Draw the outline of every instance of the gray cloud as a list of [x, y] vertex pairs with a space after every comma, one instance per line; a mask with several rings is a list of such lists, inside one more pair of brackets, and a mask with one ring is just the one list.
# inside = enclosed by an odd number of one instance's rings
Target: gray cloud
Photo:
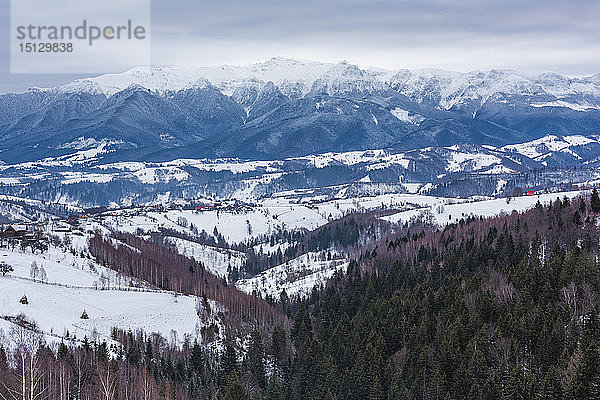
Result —
[[[363, 66], [374, 65], [392, 68], [441, 68], [459, 70], [510, 68], [531, 71], [549, 70], [571, 75], [595, 74], [600, 72], [600, 30], [596, 28], [600, 13], [600, 1], [521, 0], [492, 1], [488, 0], [417, 0], [413, 1], [395, 0], [256, 0], [251, 2], [239, 0], [208, 1], [204, 0], [153, 0], [152, 17], [153, 63], [158, 65], [195, 63], [199, 64], [248, 63], [275, 56], [334, 61], [345, 59]], [[2, 51], [2, 68], [5, 64], [6, 52]]]
[[281, 1], [263, 0], [256, 2], [229, 0], [215, 2], [179, 0], [181, 6], [173, 7], [171, 2], [155, 0], [153, 9], [154, 61], [159, 64], [195, 62], [210, 63], [255, 61], [257, 57], [277, 55], [282, 51], [294, 58], [294, 51], [307, 58], [345, 59], [364, 65], [381, 64], [388, 67], [437, 67], [453, 69], [471, 69], [499, 67], [532, 70], [553, 70], [569, 74], [597, 73], [600, 62], [600, 31], [596, 27], [600, 11], [600, 3], [585, 1], [443, 1], [427, 0], [413, 1], [363, 0]]

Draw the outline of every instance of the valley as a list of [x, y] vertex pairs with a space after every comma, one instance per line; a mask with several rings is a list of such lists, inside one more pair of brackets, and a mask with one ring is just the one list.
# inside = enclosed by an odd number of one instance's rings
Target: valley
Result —
[[[403, 193], [325, 200], [323, 196], [297, 192], [283, 193], [259, 204], [241, 206], [234, 201], [184, 201], [103, 210], [92, 213], [71, 208], [69, 218], [42, 212], [46, 222], [29, 223], [19, 214], [14, 215], [12, 223], [20, 223], [48, 244], [44, 251], [21, 246], [18, 239], [4, 238], [0, 254], [0, 262], [11, 267], [11, 271], [0, 278], [0, 288], [3, 294], [0, 317], [9, 322], [21, 315], [36, 323], [41, 332], [56, 340], [82, 340], [85, 335], [94, 342], [109, 338], [113, 327], [134, 331], [148, 327], [180, 346], [185, 337], [221, 348], [223, 336], [210, 334], [203, 338], [207, 325], [222, 333], [222, 323], [215, 312], [226, 309], [220, 302], [210, 299], [210, 316], [203, 315], [201, 298], [177, 291], [162, 290], [149, 282], [107, 267], [90, 250], [90, 239], [100, 235], [117, 247], [126, 246], [139, 251], [116, 237], [115, 233], [132, 234], [160, 243], [185, 257], [194, 260], [211, 274], [248, 294], [275, 299], [282, 297], [301, 298], [321, 287], [336, 273], [345, 272], [350, 259], [356, 256], [351, 247], [332, 244], [324, 249], [302, 250], [299, 245], [310, 232], [353, 215], [372, 213], [387, 225], [374, 236], [361, 239], [366, 245], [403, 228], [404, 224], [427, 223], [447, 225], [472, 217], [488, 217], [526, 211], [539, 202], [546, 204], [558, 198], [572, 198], [579, 195], [579, 190], [500, 199], [458, 199]], [[4, 209], [25, 200], [4, 197], [0, 202]], [[249, 260], [263, 260], [258, 270], [250, 268]], [[22, 296], [28, 297], [28, 306], [18, 303]], [[79, 319], [85, 309], [90, 319]]]
[[62, 398], [94, 398], [104, 386], [104, 398], [175, 399], [301, 399], [552, 398], [550, 392], [588, 393], [582, 382], [600, 382], [598, 371], [598, 257], [600, 201], [600, 76], [570, 77], [557, 74], [493, 70], [462, 73], [437, 70], [390, 70], [360, 67], [346, 62], [322, 63], [276, 58], [247, 66], [135, 68], [125, 72], [81, 79], [62, 85], [0, 95], [0, 377], [16, 388], [18, 362], [39, 363], [43, 384], [65, 395], [63, 386], [77, 383], [77, 395]]

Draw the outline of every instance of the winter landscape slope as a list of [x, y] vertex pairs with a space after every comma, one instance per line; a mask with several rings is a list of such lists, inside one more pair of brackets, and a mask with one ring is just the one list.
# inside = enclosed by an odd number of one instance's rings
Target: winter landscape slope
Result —
[[[4, 336], [8, 335], [10, 328], [21, 315], [36, 325], [38, 332], [48, 337], [50, 341], [73, 340], [81, 341], [85, 337], [94, 342], [112, 341], [113, 328], [159, 334], [177, 346], [181, 345], [186, 337], [202, 341], [201, 328], [211, 324], [221, 324], [216, 316], [201, 320], [203, 307], [201, 299], [194, 296], [184, 295], [154, 288], [146, 282], [121, 274], [97, 263], [88, 251], [88, 240], [91, 233], [81, 234], [76, 231], [57, 233], [58, 242], [50, 243], [47, 250], [42, 252], [16, 247], [4, 246], [0, 248], [0, 263], [13, 267], [9, 273], [0, 277], [0, 318], [4, 319]], [[223, 306], [210, 299], [209, 303], [212, 310], [223, 310]], [[22, 302], [23, 297], [27, 299], [26, 304]], [[85, 311], [87, 318], [82, 318]], [[0, 331], [0, 338], [4, 337]]]

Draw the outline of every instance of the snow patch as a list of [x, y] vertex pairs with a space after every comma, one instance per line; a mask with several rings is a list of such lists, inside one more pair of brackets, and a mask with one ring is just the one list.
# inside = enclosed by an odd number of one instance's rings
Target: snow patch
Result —
[[425, 119], [424, 117], [418, 114], [409, 115], [409, 111], [397, 107], [390, 111], [391, 114], [398, 119], [403, 122], [409, 123], [413, 125], [420, 125]]

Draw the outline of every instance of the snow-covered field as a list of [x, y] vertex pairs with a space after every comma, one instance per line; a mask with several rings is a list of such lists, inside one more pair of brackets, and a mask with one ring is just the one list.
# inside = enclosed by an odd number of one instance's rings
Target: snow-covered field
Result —
[[204, 245], [180, 238], [170, 237], [167, 240], [174, 245], [179, 253], [187, 257], [193, 258], [197, 261], [202, 263], [209, 271], [217, 276], [227, 278], [228, 272], [228, 267], [240, 268], [243, 264], [247, 257], [244, 253], [229, 249], [225, 249]]
[[[174, 339], [180, 344], [186, 334], [195, 337], [203, 324], [196, 312], [197, 298], [190, 296], [176, 296], [167, 292], [148, 292], [117, 290], [104, 290], [73, 288], [24, 280], [9, 275], [0, 278], [0, 317], [22, 315], [36, 322], [41, 332], [65, 336], [67, 331], [81, 340], [85, 335], [92, 340], [109, 340], [113, 326], [125, 330], [153, 332], [159, 333], [169, 340]], [[25, 305], [18, 302], [24, 294], [30, 303]], [[89, 320], [81, 319], [84, 309], [89, 316]], [[215, 308], [216, 303], [210, 306]]]
[[[35, 322], [47, 341], [60, 340], [65, 337], [67, 331], [79, 339], [86, 336], [91, 340], [108, 340], [114, 327], [125, 330], [152, 332], [159, 333], [168, 340], [181, 345], [185, 335], [200, 339], [199, 334], [201, 326], [213, 323], [220, 324], [217, 314], [200, 319], [197, 311], [202, 309], [201, 302], [197, 297], [180, 295], [171, 292], [152, 289], [146, 282], [123, 276], [112, 270], [96, 263], [89, 255], [87, 248], [87, 234], [82, 236], [64, 232], [69, 244], [61, 246], [50, 245], [48, 251], [32, 253], [30, 249], [21, 250], [18, 246], [14, 248], [0, 248], [0, 262], [11, 266], [13, 270], [4, 276], [0, 275], [0, 327], [6, 337], [13, 324], [4, 318], [12, 318], [22, 314], [29, 320]], [[223, 306], [209, 299], [211, 309], [215, 311], [223, 310]], [[26, 296], [29, 303], [25, 305], [20, 303], [21, 296]], [[90, 319], [80, 319], [85, 309]]]
[[310, 192], [300, 199], [290, 200], [290, 192], [283, 192], [274, 197], [262, 201], [251, 209], [237, 210], [215, 210], [207, 211], [179, 210], [139, 212], [134, 214], [124, 211], [120, 211], [104, 218], [103, 225], [117, 231], [134, 233], [140, 230], [144, 232], [155, 232], [162, 228], [169, 229], [192, 236], [204, 231], [210, 235], [214, 234], [215, 230], [230, 243], [239, 243], [252, 239], [260, 238], [284, 230], [297, 230], [302, 229], [313, 230], [333, 220], [355, 212], [362, 212], [379, 209], [396, 209], [432, 206], [439, 203], [446, 204], [462, 202], [466, 200], [428, 196], [415, 194], [389, 194], [322, 201], [318, 197], [311, 197]]
[[291, 206], [286, 208], [277, 206], [268, 207], [264, 206], [259, 206], [249, 211], [207, 211], [199, 212], [188, 210], [171, 210], [167, 212], [148, 212], [133, 216], [122, 215], [107, 217], [104, 223], [115, 230], [134, 233], [139, 229], [145, 232], [157, 231], [161, 228], [169, 229], [188, 234], [200, 233], [204, 231], [212, 236], [215, 230], [224, 237], [227, 242], [234, 243], [239, 243], [249, 239], [271, 234], [286, 229], [297, 229], [304, 228], [313, 229], [326, 223], [326, 219], [315, 211], [309, 209], [305, 206]]
[[568, 192], [553, 193], [530, 196], [513, 197], [508, 203], [506, 198], [486, 200], [474, 202], [466, 202], [454, 204], [435, 203], [431, 206], [405, 211], [382, 217], [382, 219], [395, 223], [404, 223], [409, 222], [412, 218], [424, 217], [429, 219], [436, 224], [443, 225], [454, 222], [469, 216], [478, 216], [489, 217], [499, 215], [504, 213], [509, 214], [514, 211], [521, 212], [533, 207], [539, 201], [543, 204], [554, 200], [558, 197], [562, 199], [565, 196], [569, 198], [575, 197], [581, 193], [580, 191], [572, 191]]
[[336, 259], [328, 261], [325, 252], [322, 253], [310, 252], [287, 262], [269, 269], [250, 279], [239, 280], [235, 285], [241, 290], [250, 294], [254, 292], [259, 293], [263, 296], [268, 295], [278, 298], [284, 289], [288, 296], [304, 296], [310, 293], [313, 288], [322, 285], [338, 271], [345, 271], [348, 265], [347, 260]]
[[[113, 288], [117, 287], [126, 288], [132, 285], [139, 286], [144, 284], [120, 275], [113, 270], [102, 266], [89, 258], [83, 257], [76, 251], [66, 251], [62, 248], [50, 245], [48, 251], [43, 253], [37, 252], [35, 254], [28, 250], [24, 252], [17, 248], [13, 249], [0, 248], [0, 261], [10, 265], [15, 269], [11, 276], [71, 286], [97, 288]], [[32, 277], [32, 266], [34, 262], [37, 268], [37, 274]]]
[[533, 159], [542, 159], [550, 153], [553, 152], [567, 152], [570, 154], [574, 154], [570, 148], [599, 142], [597, 137], [592, 138], [579, 135], [573, 135], [561, 137], [553, 135], [548, 135], [541, 138], [529, 142], [512, 145], [508, 145], [501, 148], [502, 151], [513, 152], [521, 154]]

